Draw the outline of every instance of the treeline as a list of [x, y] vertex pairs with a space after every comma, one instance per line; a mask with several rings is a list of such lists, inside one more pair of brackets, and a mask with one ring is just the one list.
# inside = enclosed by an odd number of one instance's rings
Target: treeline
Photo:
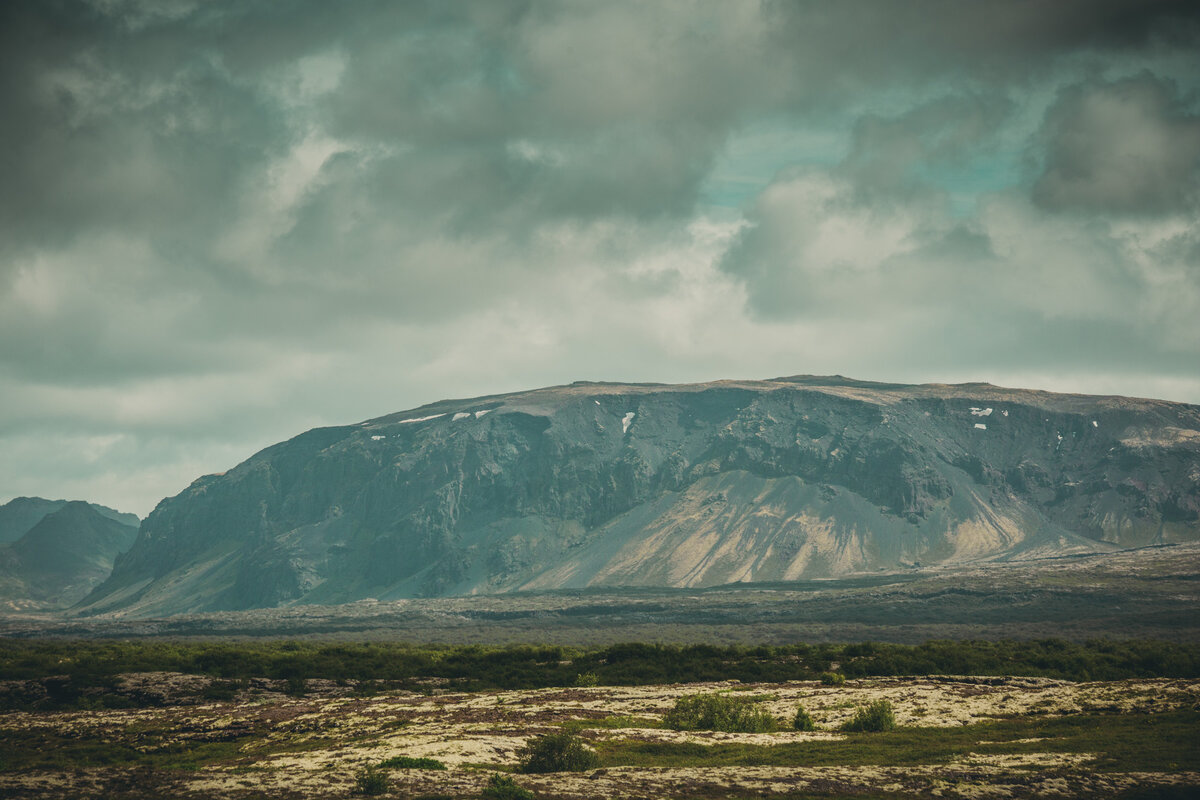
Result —
[[270, 678], [297, 681], [316, 679], [386, 683], [397, 688], [429, 686], [431, 680], [461, 690], [536, 688], [581, 684], [636, 685], [723, 680], [770, 682], [816, 679], [823, 672], [836, 671], [848, 677], [946, 675], [1035, 676], [1077, 680], [1102, 680], [1161, 677], [1200, 678], [1200, 644], [1147, 640], [1070, 642], [1053, 639], [1025, 641], [932, 641], [919, 645], [874, 643], [797, 645], [756, 647], [628, 643], [591, 650], [553, 646], [416, 646], [397, 643], [221, 642], [0, 640], [0, 679], [41, 679], [62, 674], [78, 684], [101, 685], [119, 673], [163, 671], [205, 675], [222, 679]]

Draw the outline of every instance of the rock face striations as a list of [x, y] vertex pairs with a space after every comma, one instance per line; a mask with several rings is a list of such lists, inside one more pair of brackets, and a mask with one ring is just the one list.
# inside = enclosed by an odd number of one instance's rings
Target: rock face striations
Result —
[[508, 395], [445, 401], [351, 426], [317, 429], [266, 449], [225, 474], [202, 477], [178, 496], [163, 501], [144, 522], [135, 544], [79, 609], [87, 613], [115, 611], [144, 615], [520, 590], [604, 586], [707, 586], [733, 582], [794, 580], [929, 565], [1103, 551], [1200, 539], [1200, 407], [1161, 401], [1005, 389], [985, 384], [905, 386], [815, 376], [672, 386], [581, 383]]

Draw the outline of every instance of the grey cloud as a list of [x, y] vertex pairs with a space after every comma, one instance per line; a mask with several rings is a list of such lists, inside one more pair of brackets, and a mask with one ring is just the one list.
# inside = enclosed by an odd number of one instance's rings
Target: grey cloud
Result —
[[838, 169], [850, 178], [861, 193], [904, 194], [921, 191], [928, 179], [919, 173], [922, 168], [941, 165], [962, 166], [972, 158], [987, 153], [1007, 116], [1015, 109], [1012, 101], [1001, 93], [991, 95], [945, 96], [920, 105], [902, 114], [890, 117], [874, 114], [863, 115], [855, 124], [850, 152]]
[[1043, 172], [1033, 187], [1033, 198], [1042, 208], [1125, 214], [1161, 214], [1195, 207], [1200, 179], [1200, 116], [1194, 103], [1182, 98], [1177, 85], [1148, 74], [1112, 83], [1090, 82], [1063, 90], [1054, 106], [1049, 110], [1042, 135], [1046, 154]]

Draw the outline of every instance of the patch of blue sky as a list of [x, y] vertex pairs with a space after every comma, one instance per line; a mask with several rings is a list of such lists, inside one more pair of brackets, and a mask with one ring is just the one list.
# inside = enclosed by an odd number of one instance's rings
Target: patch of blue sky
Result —
[[978, 209], [978, 201], [982, 196], [1008, 189], [1023, 182], [1023, 172], [1020, 160], [1017, 153], [991, 153], [985, 156], [979, 156], [965, 163], [923, 163], [917, 166], [913, 177], [921, 183], [935, 187], [946, 192], [952, 216], [960, 219], [974, 216]]
[[775, 178], [782, 169], [800, 166], [824, 167], [833, 166], [845, 158], [850, 140], [850, 122], [822, 128], [800, 127], [788, 122], [773, 122], [748, 127], [734, 134], [719, 157], [701, 189], [700, 204], [716, 209], [740, 210], [746, 208]]

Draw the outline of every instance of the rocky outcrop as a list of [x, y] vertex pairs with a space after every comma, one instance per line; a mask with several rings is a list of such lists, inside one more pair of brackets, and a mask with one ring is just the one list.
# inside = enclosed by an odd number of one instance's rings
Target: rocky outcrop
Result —
[[580, 383], [516, 394], [440, 403], [350, 426], [314, 430], [263, 451], [225, 474], [203, 477], [178, 496], [162, 502], [143, 524], [136, 543], [80, 609], [88, 613], [112, 610], [145, 615], [406, 597], [602, 585], [706, 586], [730, 582], [791, 580], [941, 564], [1109, 550], [1200, 539], [1200, 408], [1171, 402], [1004, 389], [984, 384], [906, 386], [798, 376], [761, 382], [726, 381], [682, 386]]

